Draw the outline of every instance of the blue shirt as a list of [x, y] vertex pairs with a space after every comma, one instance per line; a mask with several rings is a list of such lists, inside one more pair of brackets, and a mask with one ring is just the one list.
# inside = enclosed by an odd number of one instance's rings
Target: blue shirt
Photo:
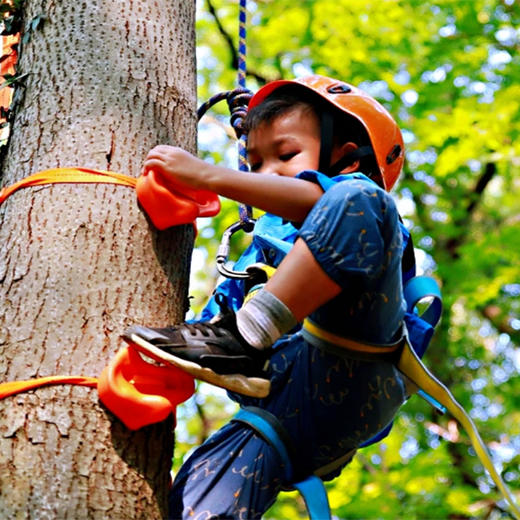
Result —
[[[316, 171], [303, 171], [296, 177], [320, 184], [325, 193], [341, 183], [348, 183], [349, 199], [337, 202], [344, 205], [353, 217], [348, 219], [349, 227], [334, 235], [329, 230], [333, 222], [324, 222], [321, 231], [311, 230], [319, 204], [312, 210], [300, 229], [276, 215], [266, 214], [256, 221], [252, 242], [234, 265], [234, 270], [244, 270], [254, 262], [261, 262], [277, 267], [297, 239], [301, 235], [332, 279], [346, 289], [340, 295], [321, 307], [310, 316], [312, 320], [327, 330], [346, 337], [374, 343], [390, 343], [398, 332], [405, 310], [402, 294], [401, 279], [401, 261], [402, 241], [397, 210], [392, 197], [361, 173], [342, 175], [330, 178]], [[238, 310], [243, 303], [244, 281], [228, 278], [216, 288], [216, 292], [226, 295], [230, 308]], [[201, 319], [208, 320], [220, 310], [212, 297], [202, 312]], [[341, 263], [337, 257], [331, 259], [326, 250], [333, 245], [335, 250], [341, 249]], [[315, 338], [305, 338], [317, 346], [324, 347], [323, 343]]]

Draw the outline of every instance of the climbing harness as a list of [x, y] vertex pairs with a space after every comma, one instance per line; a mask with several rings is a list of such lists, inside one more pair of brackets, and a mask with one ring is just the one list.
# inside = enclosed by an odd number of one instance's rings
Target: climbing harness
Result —
[[[337, 352], [351, 358], [373, 361], [383, 360], [394, 363], [407, 380], [407, 389], [410, 394], [416, 393], [441, 413], [449, 412], [466, 431], [477, 456], [510, 506], [516, 518], [520, 518], [520, 512], [511, 493], [497, 471], [472, 419], [445, 386], [426, 368], [421, 359], [427, 348], [442, 312], [442, 302], [440, 290], [436, 281], [431, 277], [415, 275], [415, 260], [413, 256], [413, 244], [409, 234], [402, 225], [405, 246], [402, 265], [404, 285], [404, 295], [407, 306], [403, 336], [392, 345], [372, 345], [336, 335], [321, 328], [307, 318], [302, 326], [314, 335], [336, 347]], [[249, 407], [240, 410], [234, 419], [246, 423], [271, 445], [281, 458], [285, 467], [298, 467], [298, 458], [291, 454], [292, 442], [280, 421], [273, 415], [263, 409]], [[302, 489], [312, 496], [319, 497], [323, 496], [323, 485], [318, 477], [326, 475], [341, 467], [352, 458], [356, 450], [352, 450], [340, 458], [315, 471], [313, 475], [298, 475], [296, 480], [306, 482]], [[363, 448], [380, 441], [388, 435], [392, 427], [392, 423], [359, 447]], [[323, 513], [324, 509], [319, 505], [319, 514], [313, 511], [306, 496], [304, 495], [310, 518], [331, 518]], [[293, 482], [287, 475], [294, 475], [293, 470], [287, 470], [285, 483]], [[420, 315], [417, 309], [420, 303], [426, 306]], [[261, 264], [255, 264], [255, 270], [262, 269]], [[264, 273], [266, 279], [273, 274]]]
[[[424, 365], [421, 360], [430, 341], [441, 315], [442, 303], [439, 287], [433, 278], [416, 275], [412, 239], [402, 225], [406, 246], [403, 252], [403, 277], [404, 295], [407, 306], [403, 336], [393, 345], [369, 345], [336, 335], [319, 327], [308, 318], [303, 322], [303, 329], [356, 358], [375, 361], [384, 359], [393, 362], [409, 381], [407, 387], [412, 393], [416, 393], [441, 413], [449, 411], [467, 432], [478, 457], [511, 507], [516, 517], [520, 519], [520, 512], [511, 494], [494, 465], [473, 421], [449, 391]], [[371, 146], [363, 146], [334, 164], [330, 164], [333, 139], [333, 119], [329, 110], [323, 110], [321, 125], [320, 171], [332, 176], [357, 160], [369, 156], [374, 156], [381, 173], [381, 184], [389, 192], [399, 176], [404, 160], [404, 145], [400, 130], [390, 114], [374, 99], [352, 85], [320, 76], [311, 76], [303, 79], [272, 82], [261, 88], [248, 102], [249, 109], [261, 103], [268, 95], [281, 86], [298, 84], [311, 90], [343, 112], [356, 118], [364, 127], [370, 138]], [[286, 483], [294, 482], [293, 467], [297, 459], [290, 456], [291, 442], [282, 425], [276, 417], [262, 409], [250, 407], [239, 411], [233, 420], [246, 423], [270, 444], [280, 457], [286, 470]], [[311, 519], [330, 518], [330, 509], [322, 482], [315, 473], [292, 487], [300, 489], [306, 502]], [[240, 220], [225, 231], [217, 255], [217, 265], [219, 272], [229, 278], [244, 280], [246, 284], [263, 267], [256, 265], [256, 270], [235, 271], [226, 267], [229, 251], [230, 238], [235, 232], [244, 228], [243, 210], [240, 210]], [[365, 447], [383, 439], [391, 431], [391, 424], [361, 446]], [[326, 466], [329, 472], [341, 466], [352, 457], [352, 452]], [[420, 317], [417, 310], [418, 303], [429, 298], [429, 305]], [[241, 20], [245, 1], [241, 0]], [[265, 281], [272, 273], [265, 270]], [[248, 225], [255, 222], [247, 217]], [[241, 144], [243, 137], [237, 130]]]
[[[391, 345], [371, 345], [333, 334], [323, 329], [308, 319], [304, 321], [303, 327], [319, 338], [348, 352], [348, 357], [374, 361], [391, 361], [408, 380], [407, 389], [421, 396], [441, 413], [449, 412], [467, 432], [477, 456], [510, 506], [516, 518], [520, 518], [520, 512], [511, 493], [497, 471], [472, 419], [449, 391], [425, 366], [421, 360], [431, 338], [433, 330], [441, 317], [442, 304], [439, 287], [433, 278], [422, 276], [412, 276], [406, 284], [404, 291], [407, 308], [406, 321], [412, 334], [416, 334], [413, 343], [405, 325], [402, 339]], [[234, 420], [246, 423], [271, 445], [280, 457], [286, 470], [285, 482], [291, 484], [294, 477], [293, 467], [297, 465], [298, 458], [290, 452], [292, 443], [287, 432], [276, 417], [263, 409], [247, 406], [239, 411]], [[311, 520], [318, 519], [331, 518], [323, 502], [327, 500], [323, 485], [319, 478], [341, 467], [352, 458], [356, 450], [351, 451], [305, 478], [298, 476], [298, 485], [293, 483], [292, 487], [299, 489], [307, 505]], [[389, 434], [392, 425], [389, 425], [375, 436], [361, 445], [362, 448], [380, 441]], [[417, 311], [417, 305], [426, 299], [430, 303], [420, 316]], [[312, 502], [310, 497], [316, 497], [317, 503]]]
[[233, 418], [232, 422], [241, 422], [253, 429], [273, 448], [281, 460], [284, 471], [284, 482], [288, 490], [295, 489], [299, 491], [305, 502], [310, 520], [323, 520], [331, 518], [331, 514], [326, 491], [323, 482], [319, 476], [313, 474], [300, 479], [295, 464], [298, 459], [289, 436], [285, 429], [274, 415], [262, 408], [252, 407], [242, 407]]

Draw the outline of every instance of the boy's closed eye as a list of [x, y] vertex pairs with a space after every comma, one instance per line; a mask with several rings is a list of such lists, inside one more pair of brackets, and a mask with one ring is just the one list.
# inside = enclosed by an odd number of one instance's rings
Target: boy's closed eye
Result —
[[284, 162], [286, 162], [288, 161], [297, 155], [298, 152], [296, 151], [288, 153], [280, 154], [279, 159]]
[[[279, 154], [278, 159], [282, 162], [287, 162], [289, 161], [299, 153], [295, 150], [294, 152]], [[257, 171], [262, 167], [262, 163], [263, 162], [259, 161], [254, 162], [250, 160], [250, 170], [253, 172]]]

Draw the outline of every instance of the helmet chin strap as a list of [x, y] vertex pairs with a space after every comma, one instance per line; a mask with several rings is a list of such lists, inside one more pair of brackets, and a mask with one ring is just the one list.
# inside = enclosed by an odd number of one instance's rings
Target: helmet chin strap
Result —
[[320, 128], [321, 134], [321, 138], [319, 164], [318, 170], [330, 177], [338, 174], [344, 169], [363, 157], [373, 156], [374, 152], [371, 146], [362, 146], [344, 156], [335, 163], [331, 165], [331, 159], [334, 142], [333, 129], [333, 115], [327, 110], [323, 110], [321, 114]]
[[318, 169], [321, 173], [328, 174], [334, 142], [333, 129], [333, 115], [327, 110], [323, 110], [321, 113], [320, 128], [321, 137], [320, 150], [319, 165]]
[[339, 174], [344, 169], [363, 157], [373, 156], [374, 154], [373, 150], [371, 146], [368, 145], [357, 148], [353, 152], [349, 153], [341, 158], [327, 169], [326, 174], [330, 177]]

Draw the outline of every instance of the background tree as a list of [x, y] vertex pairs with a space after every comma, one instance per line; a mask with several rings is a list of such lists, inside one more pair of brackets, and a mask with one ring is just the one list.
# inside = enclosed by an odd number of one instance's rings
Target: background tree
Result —
[[[183, 0], [144, 2], [132, 0], [46, 1], [14, 0], [7, 15], [23, 30], [17, 67], [18, 85], [9, 119], [12, 133], [2, 156], [2, 185], [8, 185], [37, 171], [62, 166], [79, 166], [110, 170], [137, 175], [147, 150], [159, 143], [173, 143], [195, 151], [195, 127], [194, 4]], [[0, 208], [0, 380], [7, 381], [59, 374], [98, 375], [120, 346], [119, 333], [133, 322], [165, 324], [182, 319], [186, 308], [186, 295], [193, 231], [190, 225], [157, 233], [139, 210], [132, 189], [106, 185], [56, 185], [18, 191]], [[96, 390], [56, 385], [0, 401], [0, 518], [159, 518], [163, 516], [173, 442], [172, 421], [131, 433], [98, 403]]]
[[[248, 86], [253, 90], [264, 81], [315, 72], [345, 79], [362, 87], [382, 102], [400, 121], [407, 147], [407, 162], [402, 180], [394, 192], [402, 214], [415, 239], [420, 270], [435, 276], [442, 285], [445, 307], [442, 323], [426, 357], [426, 363], [452, 390], [473, 417], [518, 501], [520, 477], [520, 302], [519, 226], [520, 112], [520, 10], [515, 0], [437, 1], [381, 0], [377, 2], [253, 0], [248, 2]], [[333, 512], [340, 518], [497, 518], [503, 515], [504, 505], [469, 447], [469, 440], [448, 417], [438, 417], [421, 399], [413, 398], [405, 405], [390, 437], [382, 443], [359, 453], [352, 464], [329, 487]], [[201, 0], [198, 5], [198, 68], [200, 101], [233, 86], [235, 79], [237, 4], [226, 0]], [[178, 456], [225, 420], [230, 403], [209, 388], [189, 402], [182, 413], [190, 417], [184, 429], [179, 428]], [[229, 135], [224, 108], [222, 114], [215, 110], [199, 129], [200, 148], [208, 159], [234, 165], [234, 142], [225, 147]], [[224, 227], [236, 217], [236, 206], [231, 204], [200, 233], [196, 243], [210, 250], [206, 258], [211, 265], [214, 249]], [[289, 494], [280, 499], [266, 517], [292, 519], [305, 514], [295, 495]], [[207, 268], [199, 277], [203, 294], [209, 286]], [[203, 422], [191, 413], [195, 406], [204, 410]]]

